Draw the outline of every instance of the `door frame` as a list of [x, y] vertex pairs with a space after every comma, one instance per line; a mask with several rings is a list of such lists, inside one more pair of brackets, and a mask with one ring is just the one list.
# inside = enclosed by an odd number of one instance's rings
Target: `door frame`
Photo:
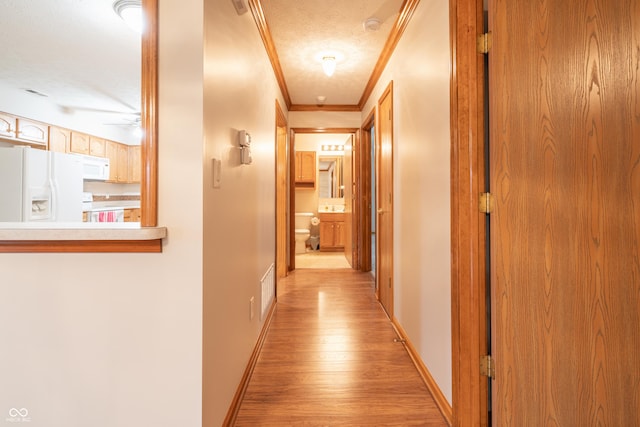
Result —
[[372, 179], [371, 156], [372, 145], [370, 132], [375, 126], [375, 106], [366, 118], [361, 126], [360, 134], [359, 159], [357, 187], [358, 187], [360, 196], [358, 205], [359, 207], [359, 261], [360, 271], [365, 272], [371, 271], [372, 267], [371, 257], [372, 255], [371, 232], [372, 222], [371, 207], [374, 197], [371, 190]]
[[486, 307], [485, 295], [486, 285], [485, 214], [479, 212], [479, 195], [485, 191], [484, 174], [484, 96], [484, 83], [483, 55], [477, 52], [477, 36], [483, 32], [483, 0], [449, 0], [450, 21], [451, 75], [450, 83], [451, 105], [451, 246], [452, 362], [452, 392], [453, 426], [467, 425], [484, 426], [488, 425], [488, 407], [487, 378], [480, 375], [480, 358], [487, 352]]
[[[354, 134], [354, 147], [359, 145], [359, 128], [334, 128], [310, 127], [308, 128], [290, 128], [289, 159], [289, 211], [291, 216], [295, 211], [295, 138], [296, 134]], [[291, 220], [289, 223], [289, 271], [295, 270], [295, 243], [295, 221]], [[353, 241], [354, 235], [358, 231], [355, 227], [351, 227], [353, 231], [350, 237]], [[353, 179], [358, 182], [359, 177], [354, 175]], [[353, 171], [356, 175], [358, 171]]]
[[[275, 167], [276, 191], [275, 203], [276, 221], [275, 227], [276, 233], [276, 289], [277, 287], [277, 279], [281, 278], [284, 270], [284, 277], [288, 272], [288, 252], [289, 248], [288, 241], [289, 225], [291, 218], [286, 207], [288, 204], [286, 199], [284, 210], [280, 205], [280, 195], [284, 195], [285, 199], [289, 197], [288, 185], [289, 181], [288, 176], [283, 185], [279, 180], [278, 172], [280, 168], [285, 167], [285, 174], [289, 173], [286, 157], [290, 154], [287, 145], [287, 120], [278, 100], [275, 100], [275, 151], [276, 163]], [[278, 128], [284, 128], [285, 132], [284, 142], [281, 140], [278, 133]], [[284, 150], [285, 163], [280, 165], [279, 156]], [[282, 230], [282, 224], [281, 220], [284, 216], [284, 230]]]

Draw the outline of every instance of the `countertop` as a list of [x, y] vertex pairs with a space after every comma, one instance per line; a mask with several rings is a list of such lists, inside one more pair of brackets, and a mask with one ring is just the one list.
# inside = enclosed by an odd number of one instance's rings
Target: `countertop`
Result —
[[0, 224], [0, 241], [50, 240], [54, 241], [77, 240], [153, 240], [167, 237], [167, 227], [141, 227], [140, 223], [134, 222], [105, 223], [89, 222], [71, 222], [67, 223], [57, 222], [5, 222]]
[[131, 209], [140, 208], [140, 200], [116, 200], [114, 201], [106, 201], [92, 202], [91, 207], [89, 208], [83, 208], [83, 212], [92, 212], [112, 210], [127, 209]]

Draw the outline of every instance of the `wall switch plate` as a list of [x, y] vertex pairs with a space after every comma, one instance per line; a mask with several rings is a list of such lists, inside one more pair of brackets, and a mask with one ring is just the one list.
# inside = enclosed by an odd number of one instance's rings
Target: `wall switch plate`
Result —
[[213, 188], [220, 188], [221, 186], [221, 160], [213, 158], [212, 160], [213, 164]]

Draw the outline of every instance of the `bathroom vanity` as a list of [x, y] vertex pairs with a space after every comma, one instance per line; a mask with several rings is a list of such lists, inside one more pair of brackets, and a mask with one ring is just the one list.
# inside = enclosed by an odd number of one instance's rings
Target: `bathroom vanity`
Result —
[[320, 251], [339, 251], [344, 250], [345, 243], [344, 228], [344, 212], [320, 212], [319, 215], [320, 222], [319, 226], [320, 232]]

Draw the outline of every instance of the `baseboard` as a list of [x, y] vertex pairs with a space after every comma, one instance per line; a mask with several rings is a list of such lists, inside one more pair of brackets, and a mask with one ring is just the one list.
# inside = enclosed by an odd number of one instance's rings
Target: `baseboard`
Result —
[[407, 351], [419, 373], [427, 387], [431, 393], [439, 409], [449, 426], [452, 426], [452, 421], [453, 419], [451, 406], [427, 368], [424, 364], [419, 354], [408, 338], [406, 333], [398, 321], [394, 316], [391, 322], [400, 338], [404, 340], [404, 344]]
[[275, 310], [276, 304], [275, 298], [266, 317], [266, 318], [261, 331], [240, 383], [228, 411], [224, 421], [223, 426], [232, 426], [234, 425], [245, 393], [249, 383], [267, 334]]

